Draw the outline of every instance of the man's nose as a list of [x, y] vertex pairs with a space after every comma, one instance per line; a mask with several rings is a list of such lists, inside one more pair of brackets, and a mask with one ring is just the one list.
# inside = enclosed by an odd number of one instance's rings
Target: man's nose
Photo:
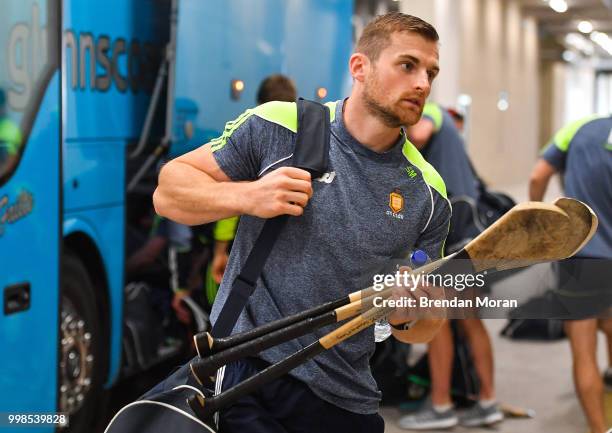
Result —
[[417, 75], [417, 80], [415, 84], [416, 89], [418, 89], [422, 91], [426, 94], [428, 94], [430, 90], [431, 86], [431, 85], [427, 71], [420, 71]]

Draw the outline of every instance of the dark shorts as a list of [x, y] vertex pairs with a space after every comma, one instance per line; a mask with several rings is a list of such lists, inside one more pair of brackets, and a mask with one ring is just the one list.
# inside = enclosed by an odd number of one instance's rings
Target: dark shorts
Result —
[[612, 260], [583, 258], [573, 258], [554, 263], [557, 280], [556, 290], [553, 291], [554, 296], [564, 308], [566, 314], [562, 318], [566, 320], [581, 320], [591, 318], [599, 318], [612, 317], [610, 310], [612, 306]]
[[[380, 433], [384, 432], [384, 421], [379, 414], [358, 414], [342, 409], [319, 398], [302, 382], [290, 376], [286, 375], [264, 386], [256, 392], [244, 397], [230, 407], [220, 412], [219, 429], [221, 433], [330, 433], [347, 432]], [[256, 359], [249, 359], [228, 364], [225, 369], [222, 388], [224, 390], [240, 382], [266, 367], [266, 363]]]

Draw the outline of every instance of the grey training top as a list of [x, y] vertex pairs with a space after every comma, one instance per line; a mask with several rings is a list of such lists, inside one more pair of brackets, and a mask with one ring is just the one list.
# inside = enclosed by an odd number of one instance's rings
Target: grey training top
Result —
[[422, 117], [429, 119], [434, 125], [434, 132], [422, 152], [427, 161], [434, 166], [442, 177], [447, 187], [449, 197], [467, 196], [474, 199], [478, 199], [477, 184], [462, 137], [456, 128], [452, 118], [447, 111], [437, 104], [429, 101], [425, 106]]
[[568, 124], [556, 133], [542, 155], [544, 159], [564, 174], [563, 179], [566, 196], [583, 201], [591, 207], [598, 217], [599, 221], [597, 231], [591, 240], [577, 255], [581, 257], [612, 259], [612, 117], [591, 116]]
[[[256, 288], [233, 331], [237, 333], [338, 298], [372, 285], [372, 279], [391, 259], [404, 258], [415, 248], [423, 249], [433, 260], [440, 256], [450, 220], [450, 208], [442, 179], [403, 134], [387, 153], [375, 153], [358, 142], [346, 131], [342, 118], [342, 102], [329, 103], [332, 120], [328, 173], [313, 182], [314, 194], [301, 217], [292, 217], [281, 233], [267, 261]], [[289, 164], [295, 143], [296, 103], [271, 102], [245, 112], [233, 122], [227, 124], [224, 134], [211, 142], [214, 157], [221, 168], [233, 181], [255, 180], [272, 170]], [[322, 399], [350, 411], [365, 414], [377, 413], [380, 393], [370, 371], [369, 360], [375, 349], [373, 331], [371, 327], [293, 370], [290, 374], [304, 382]], [[242, 216], [225, 275], [212, 310], [211, 320], [215, 322], [231, 286], [265, 220], [250, 216]], [[332, 330], [332, 326], [260, 353], [260, 357], [271, 363], [279, 361], [308, 345]]]

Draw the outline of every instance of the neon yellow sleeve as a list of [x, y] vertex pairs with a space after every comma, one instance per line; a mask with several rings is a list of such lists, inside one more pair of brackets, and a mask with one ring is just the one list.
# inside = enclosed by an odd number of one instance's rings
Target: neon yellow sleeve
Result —
[[439, 131], [442, 126], [443, 116], [441, 107], [439, 105], [432, 102], [427, 102], [423, 110], [422, 117], [427, 117], [432, 121], [434, 125], [435, 131]]
[[213, 234], [215, 241], [230, 241], [234, 239], [239, 218], [240, 217], [236, 216], [225, 219], [220, 220], [216, 222]]
[[557, 148], [563, 152], [567, 152], [569, 147], [570, 143], [580, 128], [591, 121], [603, 116], [590, 116], [585, 118], [572, 122], [568, 124], [562, 128], [555, 134], [550, 143], [551, 145], [554, 144]]

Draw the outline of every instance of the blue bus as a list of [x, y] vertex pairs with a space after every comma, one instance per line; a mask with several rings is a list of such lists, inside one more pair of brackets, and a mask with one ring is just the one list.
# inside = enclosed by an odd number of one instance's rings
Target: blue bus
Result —
[[[0, 317], [0, 344], [4, 351], [0, 363], [0, 414], [69, 413], [69, 431], [89, 431], [101, 404], [100, 395], [123, 377], [149, 368], [156, 361], [139, 359], [139, 343], [131, 327], [126, 275], [126, 254], [130, 207], [149, 206], [160, 155], [176, 156], [221, 134], [225, 123], [255, 103], [255, 92], [260, 81], [271, 73], [284, 73], [295, 80], [300, 97], [338, 100], [349, 86], [346, 63], [352, 46], [353, 0], [3, 0], [0, 21], [0, 95], [0, 279], [3, 307]], [[54, 425], [32, 427], [31, 431], [54, 431]], [[158, 350], [160, 360], [169, 353]]]

